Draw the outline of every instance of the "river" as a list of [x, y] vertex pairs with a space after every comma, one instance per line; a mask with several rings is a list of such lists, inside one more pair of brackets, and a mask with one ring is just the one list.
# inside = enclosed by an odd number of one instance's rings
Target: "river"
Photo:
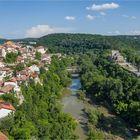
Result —
[[[75, 134], [79, 136], [79, 140], [86, 140], [87, 138], [87, 123], [86, 125], [87, 119], [86, 115], [83, 110], [85, 108], [91, 107], [90, 108], [94, 107], [93, 106], [89, 105], [91, 104], [83, 103], [83, 101], [79, 100], [77, 96], [77, 92], [80, 88], [81, 87], [80, 78], [78, 77], [76, 78], [72, 78], [72, 83], [70, 87], [71, 93], [72, 94], [67, 95], [62, 98], [63, 107], [63, 111], [70, 114], [73, 118], [77, 120], [77, 122], [79, 122], [75, 132]], [[100, 106], [99, 108], [98, 106], [98, 111], [99, 111], [104, 114], [105, 117], [108, 118], [113, 118], [113, 119], [112, 123], [110, 120], [110, 123], [113, 127], [115, 123], [116, 124], [122, 123], [115, 129], [112, 128], [113, 132], [112, 130], [113, 135], [112, 135], [115, 139], [115, 137], [119, 139], [123, 139], [123, 137], [129, 138], [128, 139], [132, 137], [131, 130], [130, 132], [126, 125], [124, 121], [115, 115], [114, 115], [106, 108], [102, 106]], [[116, 132], [118, 133], [113, 133]]]
[[85, 140], [87, 138], [86, 134], [87, 130], [86, 132], [87, 127], [86, 123], [83, 122], [87, 122], [87, 119], [85, 114], [83, 110], [84, 109], [84, 105], [83, 101], [80, 101], [77, 97], [76, 93], [79, 88], [80, 90], [81, 85], [80, 80], [80, 78], [73, 78], [72, 81], [72, 83], [70, 87], [71, 93], [71, 94], [64, 97], [63, 96], [62, 102], [63, 100], [63, 111], [70, 114], [72, 117], [78, 121], [78, 125], [76, 129], [76, 130], [75, 134], [79, 136], [79, 140]]

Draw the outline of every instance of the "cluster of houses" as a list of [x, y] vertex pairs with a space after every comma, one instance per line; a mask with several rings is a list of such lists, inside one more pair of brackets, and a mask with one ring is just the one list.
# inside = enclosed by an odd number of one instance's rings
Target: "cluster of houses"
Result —
[[113, 59], [118, 63], [126, 63], [126, 61], [123, 56], [122, 56], [118, 50], [112, 50], [112, 54], [111, 55], [112, 59]]
[[[62, 57], [60, 53], [56, 54], [53, 54], [47, 53], [47, 48], [46, 48], [42, 46], [35, 47], [28, 45], [24, 45], [20, 43], [16, 43], [9, 41], [0, 46], [0, 96], [4, 94], [10, 94], [14, 93], [14, 95], [18, 98], [19, 102], [21, 105], [24, 99], [20, 89], [20, 84], [21, 86], [22, 82], [26, 82], [29, 79], [34, 79], [35, 82], [40, 82], [39, 78], [38, 76], [40, 71], [40, 67], [44, 66], [46, 64], [51, 64], [51, 60], [52, 56], [57, 55], [59, 59], [60, 58]], [[15, 111], [16, 110], [12, 105], [12, 104], [2, 100], [0, 100], [0, 118], [2, 118], [6, 116], [11, 112]], [[11, 52], [19, 54], [17, 56], [16, 62], [15, 62], [12, 64], [8, 64], [4, 62], [7, 53], [11, 53]], [[22, 70], [14, 72], [13, 68], [22, 63], [23, 65], [24, 63], [24, 67]], [[38, 52], [42, 55], [41, 56], [40, 60], [36, 60], [36, 52]], [[27, 62], [32, 62], [34, 61], [38, 61], [38, 64], [32, 64], [29, 66], [26, 65]], [[48, 68], [45, 69], [48, 70]]]
[[112, 50], [111, 55], [111, 59], [113, 60], [122, 67], [127, 70], [131, 72], [137, 76], [140, 76], [140, 72], [138, 68], [130, 63], [126, 61], [127, 60], [123, 57], [119, 51], [120, 50]]

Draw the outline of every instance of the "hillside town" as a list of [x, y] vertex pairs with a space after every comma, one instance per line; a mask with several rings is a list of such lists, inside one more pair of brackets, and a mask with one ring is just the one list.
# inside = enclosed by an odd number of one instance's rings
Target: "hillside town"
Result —
[[125, 69], [129, 71], [139, 77], [140, 76], [140, 72], [139, 68], [138, 68], [129, 62], [127, 62], [127, 61], [122, 55], [119, 51], [120, 50], [112, 50], [111, 57], [113, 61], [114, 59], [116, 63]]
[[[18, 101], [18, 106], [22, 104], [25, 100], [25, 99], [22, 93], [22, 87], [23, 83], [29, 84], [28, 83], [29, 80], [33, 80], [36, 83], [41, 83], [39, 76], [41, 72], [41, 68], [44, 68], [47, 72], [49, 69], [49, 65], [50, 65], [52, 61], [52, 57], [56, 56], [59, 60], [63, 57], [61, 53], [57, 53], [53, 54], [54, 53], [49, 53], [48, 48], [43, 46], [38, 46], [36, 43], [32, 42], [28, 43], [29, 45], [25, 44], [22, 42], [16, 42], [8, 41], [1, 45], [0, 46], [0, 119], [7, 118], [5, 117], [10, 115], [8, 114], [14, 113], [15, 115], [15, 111], [18, 110], [17, 107], [11, 101], [5, 100], [1, 97], [5, 95], [13, 95]], [[112, 60], [117, 64], [126, 70], [130, 71], [131, 72], [137, 76], [140, 76], [140, 73], [136, 67], [127, 61], [123, 55], [117, 50], [112, 50], [111, 53], [111, 60]], [[8, 140], [8, 135], [0, 131], [0, 140]], [[78, 71], [78, 67], [74, 66], [73, 67], [67, 68], [67, 71]], [[128, 131], [130, 136], [132, 134]], [[84, 121], [84, 119], [81, 120]]]
[[[41, 66], [42, 68], [43, 66], [47, 72], [48, 68], [47, 65], [51, 64], [52, 55], [53, 56], [57, 56], [59, 59], [63, 56], [59, 53], [54, 54], [48, 53], [47, 47], [41, 46], [39, 46], [35, 47], [31, 45], [36, 45], [36, 43], [30, 41], [30, 45], [24, 45], [20, 42], [16, 42], [8, 41], [1, 45], [0, 46], [0, 96], [4, 95], [5, 94], [12, 94], [12, 92], [19, 101], [19, 106], [24, 100], [24, 98], [21, 92], [20, 85], [21, 87], [22, 82], [26, 82], [27, 80], [32, 79], [36, 82], [40, 82], [39, 75]], [[132, 72], [138, 76], [140, 76], [140, 72], [137, 71], [137, 69], [125, 60], [118, 50], [112, 50], [111, 58], [118, 64], [124, 68]], [[9, 113], [16, 111], [12, 104], [3, 100], [0, 100], [0, 118], [6, 117]], [[14, 62], [6, 62], [6, 57], [8, 57], [8, 54], [13, 54], [17, 54], [16, 61]]]
[[[58, 57], [59, 58], [61, 58], [63, 56], [59, 53], [55, 54], [51, 54], [47, 52], [47, 48], [40, 46], [34, 47], [30, 45], [24, 45], [20, 43], [15, 43], [11, 41], [9, 41], [0, 46], [0, 96], [1, 96], [5, 94], [14, 94], [19, 101], [19, 106], [24, 100], [24, 98], [21, 92], [20, 87], [22, 83], [22, 82], [26, 82], [27, 80], [32, 79], [36, 82], [40, 82], [39, 78], [40, 68], [44, 66], [45, 65], [46, 72], [48, 69], [47, 65], [51, 64], [51, 59], [54, 55]], [[7, 102], [3, 100], [0, 100], [0, 118], [6, 117], [9, 113], [16, 111], [16, 110], [10, 102]], [[7, 57], [11, 55], [10, 54], [14, 55], [15, 54], [17, 55], [16, 58], [15, 62], [11, 62], [12, 57], [10, 58]], [[8, 60], [10, 61], [5, 61]]]

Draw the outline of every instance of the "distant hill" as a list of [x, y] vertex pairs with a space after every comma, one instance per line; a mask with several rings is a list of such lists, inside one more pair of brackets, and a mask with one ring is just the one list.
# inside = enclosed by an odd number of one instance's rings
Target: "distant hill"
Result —
[[140, 36], [127, 36], [123, 35], [119, 36], [105, 36], [101, 35], [83, 34], [74, 34], [60, 33], [56, 33], [58, 34], [53, 34], [47, 35], [42, 37], [37, 40], [38, 45], [42, 45], [47, 46], [52, 49], [51, 50], [55, 51], [66, 52], [74, 52], [72, 51], [79, 52], [85, 51], [88, 49], [107, 49], [105, 48], [112, 49], [127, 48], [136, 49], [140, 50]]
[[3, 44], [6, 40], [7, 39], [0, 39], [0, 44]]
[[[96, 35], [90, 34], [84, 34], [74, 33], [76, 34], [68, 33], [58, 33], [54, 34], [50, 34], [39, 38], [32, 38], [16, 39], [12, 40], [16, 42], [19, 41], [21, 41], [28, 44], [28, 42], [37, 42], [37, 45], [43, 45], [48, 47], [53, 51], [58, 51], [67, 53], [68, 52], [80, 52], [85, 51], [91, 49], [106, 49], [106, 48], [110, 49], [129, 48], [133, 49], [140, 50], [140, 35], [134, 36], [127, 35], [113, 36]], [[7, 40], [5, 39], [0, 39], [0, 43], [2, 43]]]
[[19, 41], [23, 41], [27, 42], [32, 41], [36, 41], [40, 38], [25, 38], [21, 39], [14, 39], [12, 40], [16, 42]]
[[37, 42], [38, 40], [38, 38], [25, 38], [23, 39], [14, 39], [11, 41], [18, 42], [25, 42], [23, 43], [28, 44], [30, 42]]

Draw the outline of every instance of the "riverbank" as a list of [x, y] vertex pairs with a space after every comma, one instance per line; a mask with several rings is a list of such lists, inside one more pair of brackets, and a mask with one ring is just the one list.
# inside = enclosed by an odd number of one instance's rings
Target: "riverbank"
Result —
[[[72, 78], [72, 82], [71, 86], [67, 89], [62, 92], [66, 92], [63, 97], [62, 100], [63, 107], [63, 111], [69, 114], [77, 121], [78, 125], [75, 131], [75, 134], [79, 136], [79, 140], [85, 140], [89, 137], [87, 135], [89, 130], [88, 129], [88, 121], [87, 114], [85, 111], [85, 109], [91, 109], [95, 110], [104, 116], [102, 121], [99, 122], [97, 127], [100, 132], [103, 133], [104, 137], [112, 140], [116, 140], [116, 139], [120, 140], [131, 139], [130, 136], [131, 135], [124, 121], [115, 115], [106, 107], [102, 105], [97, 105], [91, 101], [89, 104], [89, 99], [84, 101], [78, 99], [77, 92], [81, 87], [80, 79], [77, 76], [76, 78]], [[92, 125], [91, 123], [90, 125]]]

